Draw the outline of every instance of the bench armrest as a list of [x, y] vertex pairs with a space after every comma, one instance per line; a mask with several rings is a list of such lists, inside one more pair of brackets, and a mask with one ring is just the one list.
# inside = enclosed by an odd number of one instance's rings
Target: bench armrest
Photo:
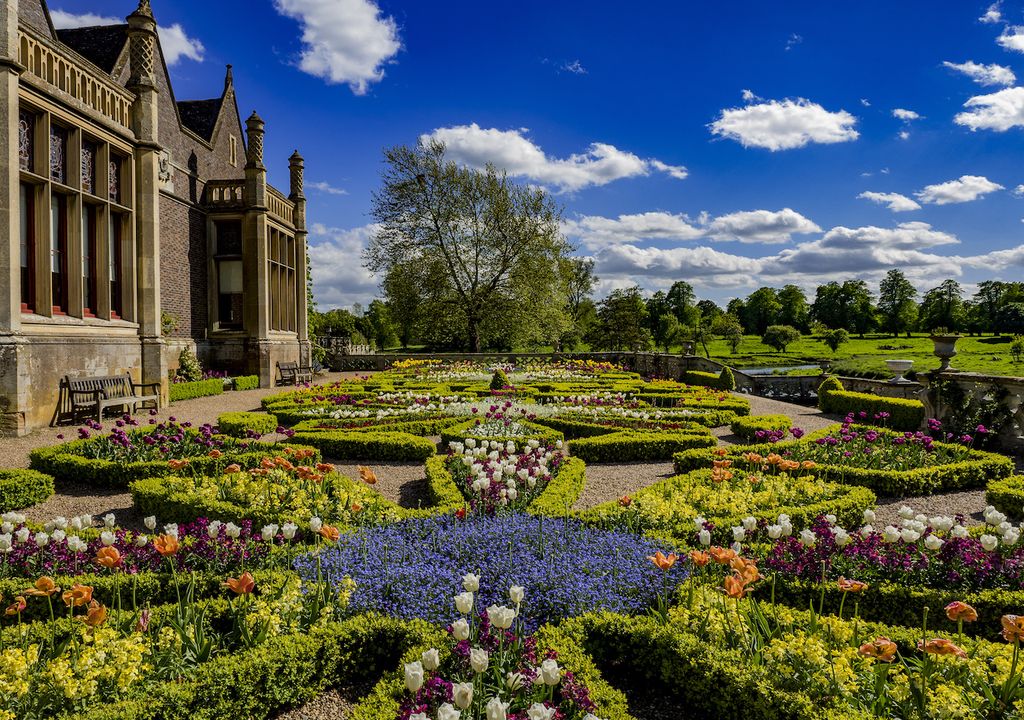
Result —
[[155, 382], [137, 383], [133, 381], [131, 384], [132, 385], [133, 393], [135, 388], [161, 388], [161, 382]]

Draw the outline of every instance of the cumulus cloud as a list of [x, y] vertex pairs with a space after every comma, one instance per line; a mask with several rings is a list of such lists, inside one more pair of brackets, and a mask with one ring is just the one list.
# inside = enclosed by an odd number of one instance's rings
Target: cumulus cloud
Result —
[[989, 94], [971, 97], [964, 104], [966, 111], [957, 114], [953, 121], [974, 131], [980, 129], [994, 130], [1002, 132], [1015, 127], [1024, 126], [1024, 87], [1011, 87]]
[[[176, 23], [168, 27], [158, 26], [158, 34], [165, 61], [170, 67], [176, 64], [184, 57], [200, 63], [204, 58], [205, 48], [199, 40], [188, 36], [181, 24]], [[49, 12], [55, 28], [62, 29], [121, 24], [126, 22], [124, 18], [97, 15], [93, 13], [76, 14], [56, 9]]]
[[378, 294], [378, 281], [362, 266], [361, 253], [378, 226], [372, 224], [350, 229], [341, 229], [314, 223], [310, 229], [309, 242], [309, 258], [314, 294], [321, 309], [352, 306], [356, 302], [366, 305]]
[[1006, 26], [996, 42], [1005, 49], [1011, 51], [1020, 52], [1024, 52], [1024, 26]]
[[762, 260], [720, 252], [709, 247], [673, 248], [638, 247], [634, 245], [615, 245], [604, 249], [596, 254], [596, 271], [599, 276], [618, 276], [635, 277], [639, 275], [652, 278], [699, 278], [703, 284], [734, 284], [745, 281], [761, 271]]
[[579, 59], [576, 59], [571, 62], [565, 62], [561, 67], [562, 70], [575, 74], [582, 75], [587, 74], [587, 71]]
[[854, 128], [858, 118], [845, 111], [830, 112], [818, 104], [802, 98], [779, 101], [775, 100], [722, 110], [718, 119], [709, 126], [713, 134], [739, 142], [745, 147], [756, 147], [776, 151], [803, 147], [811, 143], [829, 144], [852, 141], [858, 138], [859, 134]]
[[942, 64], [950, 69], [965, 75], [978, 84], [985, 86], [1012, 86], [1016, 80], [1015, 73], [1008, 67], [996, 64], [981, 64], [970, 61], [958, 64], [946, 61]]
[[892, 116], [906, 122], [916, 120], [921, 118], [920, 114], [912, 110], [901, 108], [896, 108], [892, 110]]
[[1000, 2], [995, 2], [989, 6], [984, 14], [979, 19], [980, 22], [990, 24], [998, 23], [1002, 21], [1002, 17], [1000, 5]]
[[379, 6], [372, 0], [273, 0], [279, 14], [298, 20], [302, 28], [303, 47], [299, 62], [300, 69], [331, 84], [348, 84], [355, 95], [366, 94], [370, 85], [383, 79], [385, 65], [392, 62], [402, 46], [396, 22], [392, 17], [383, 17]]
[[1012, 194], [1016, 197], [1020, 198], [1024, 197], [1024, 184], [1019, 184], [1013, 189]]
[[592, 250], [614, 245], [650, 240], [689, 241], [703, 236], [704, 232], [702, 228], [694, 226], [687, 215], [653, 211], [644, 213], [620, 215], [616, 218], [597, 216], [582, 216], [563, 223], [563, 233], [586, 248]]
[[306, 186], [323, 193], [333, 195], [347, 195], [348, 191], [344, 189], [336, 187], [325, 181], [316, 181], [318, 182], [308, 183]]
[[601, 186], [617, 180], [648, 175], [653, 171], [663, 172], [676, 179], [684, 179], [687, 175], [686, 168], [667, 164], [658, 160], [645, 159], [606, 143], [593, 142], [585, 151], [562, 159], [549, 157], [540, 147], [526, 136], [527, 129], [502, 130], [491, 128], [485, 129], [473, 123], [468, 125], [439, 128], [420, 137], [422, 141], [439, 140], [445, 143], [449, 155], [453, 160], [471, 167], [481, 168], [490, 163], [514, 176], [522, 177], [564, 191], [573, 191], [592, 186]]
[[915, 194], [918, 199], [927, 204], [941, 205], [970, 202], [995, 191], [1003, 189], [1003, 186], [988, 180], [985, 176], [964, 175], [957, 179], [927, 186]]
[[789, 242], [794, 234], [803, 234], [820, 232], [821, 228], [812, 221], [790, 208], [785, 208], [779, 211], [758, 210], [737, 212], [717, 217], [709, 224], [708, 234], [719, 240], [733, 240], [745, 243], [762, 243], [769, 244]]
[[866, 199], [879, 204], [885, 204], [892, 212], [903, 212], [917, 210], [922, 207], [912, 199], [899, 193], [883, 193], [871, 191], [865, 191], [856, 196], [860, 199]]

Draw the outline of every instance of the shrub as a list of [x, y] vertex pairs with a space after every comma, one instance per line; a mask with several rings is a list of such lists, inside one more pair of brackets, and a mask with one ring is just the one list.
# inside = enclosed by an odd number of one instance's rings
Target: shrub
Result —
[[325, 431], [297, 433], [288, 441], [317, 448], [326, 458], [340, 460], [423, 461], [435, 454], [436, 448], [431, 440], [402, 432], [365, 432]]
[[234, 379], [234, 391], [240, 391], [258, 389], [259, 387], [259, 375], [249, 375], [247, 376], [239, 376]]
[[169, 387], [169, 397], [171, 402], [193, 399], [220, 394], [223, 392], [223, 380], [219, 378], [213, 378], [206, 380], [200, 380], [192, 382], [187, 382], [171, 383]]
[[570, 441], [569, 448], [572, 455], [581, 459], [588, 463], [634, 462], [670, 460], [676, 452], [693, 448], [714, 447], [717, 443], [716, 439], [708, 433], [686, 432], [657, 432], [630, 430], [624, 430], [604, 435]]
[[507, 375], [503, 369], [499, 368], [493, 373], [489, 386], [491, 390], [500, 390], [511, 386]]
[[46, 500], [54, 493], [54, 480], [52, 476], [30, 469], [0, 469], [0, 513], [26, 508]]
[[253, 412], [229, 412], [220, 414], [217, 422], [220, 432], [226, 435], [239, 438], [245, 437], [250, 431], [262, 436], [274, 432], [278, 426], [278, 418], [272, 414]]
[[1018, 475], [1009, 477], [1000, 478], [989, 481], [986, 491], [986, 502], [1001, 512], [1014, 517], [1020, 517], [1024, 512], [1024, 476]]
[[720, 376], [712, 372], [694, 371], [685, 371], [682, 376], [681, 381], [690, 385], [694, 385], [706, 387], [719, 388]]
[[194, 382], [202, 379], [203, 373], [201, 365], [196, 357], [188, 347], [181, 349], [179, 356], [179, 366], [176, 372], [175, 379], [179, 379], [184, 382]]
[[834, 392], [843, 391], [844, 387], [838, 377], [830, 375], [820, 384], [817, 390], [819, 409], [825, 409], [821, 406], [827, 401], [827, 396]]
[[849, 334], [847, 330], [843, 328], [827, 330], [820, 336], [822, 341], [833, 353], [837, 352], [839, 347], [849, 341]]
[[756, 415], [738, 418], [731, 423], [731, 432], [748, 441], [754, 441], [755, 433], [759, 431], [778, 431], [787, 432], [792, 426], [792, 421], [788, 416], [779, 414], [768, 414], [764, 415]]
[[720, 374], [718, 388], [727, 391], [734, 391], [736, 388], [736, 384], [734, 375], [731, 369], [727, 366], [724, 366]]
[[551, 517], [565, 517], [569, 515], [585, 488], [585, 462], [578, 458], [570, 458], [561, 465], [541, 494], [527, 507], [527, 512], [534, 515], [541, 515]]
[[800, 332], [795, 328], [788, 325], [772, 325], [767, 327], [761, 339], [762, 343], [774, 349], [779, 352], [785, 352], [788, 345], [800, 339]]
[[851, 413], [858, 415], [862, 412], [868, 413], [866, 418], [860, 418], [864, 422], [871, 422], [876, 414], [887, 413], [888, 417], [876, 422], [895, 430], [906, 431], [914, 431], [920, 428], [924, 420], [924, 406], [920, 401], [908, 399], [884, 397], [867, 393], [850, 392], [840, 389], [834, 390], [828, 389], [822, 394], [822, 389], [833, 377], [823, 382], [819, 390], [818, 406], [823, 412], [845, 416]]

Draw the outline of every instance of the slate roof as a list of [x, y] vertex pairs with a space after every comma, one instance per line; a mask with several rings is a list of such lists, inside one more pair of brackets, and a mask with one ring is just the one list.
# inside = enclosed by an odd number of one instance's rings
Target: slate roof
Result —
[[222, 98], [188, 101], [179, 101], [177, 104], [181, 121], [184, 126], [206, 140], [212, 140], [215, 125], [222, 106]]
[[127, 24], [61, 29], [56, 31], [60, 41], [108, 73], [112, 72], [119, 56], [127, 40]]

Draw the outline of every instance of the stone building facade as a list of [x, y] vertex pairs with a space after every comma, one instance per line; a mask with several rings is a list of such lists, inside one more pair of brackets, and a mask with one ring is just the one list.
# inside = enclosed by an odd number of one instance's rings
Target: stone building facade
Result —
[[265, 125], [254, 111], [242, 126], [229, 65], [220, 98], [179, 102], [174, 96], [149, 0], [142, 0], [125, 24], [55, 31], [44, 0], [5, 0], [0, 6], [0, 267], [0, 434], [20, 434], [48, 422], [55, 413], [61, 377], [131, 374], [136, 381], [162, 383], [164, 397], [181, 348], [191, 347], [206, 366], [239, 374], [258, 374], [264, 387], [273, 385], [278, 361], [309, 361], [306, 282], [307, 258], [303, 160], [297, 151], [289, 158], [290, 186], [287, 196], [268, 184], [263, 152]]

